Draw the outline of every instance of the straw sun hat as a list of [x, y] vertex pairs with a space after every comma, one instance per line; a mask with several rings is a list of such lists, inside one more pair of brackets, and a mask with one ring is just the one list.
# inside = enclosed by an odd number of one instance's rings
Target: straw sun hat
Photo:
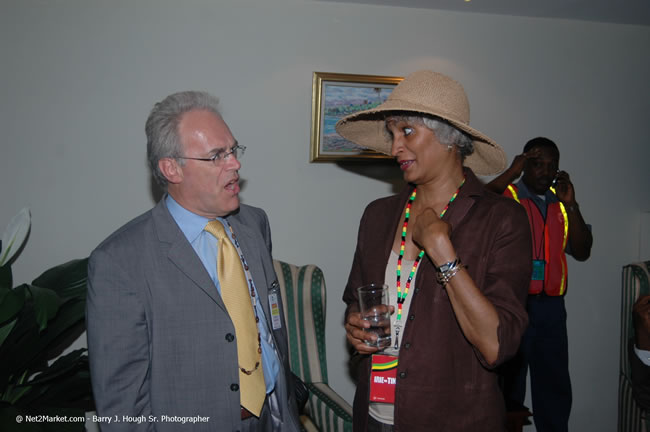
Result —
[[461, 84], [442, 74], [426, 70], [422, 70], [411, 74], [396, 86], [385, 102], [373, 109], [358, 112], [345, 117], [337, 122], [336, 129], [341, 136], [363, 147], [387, 154], [391, 153], [391, 142], [385, 131], [384, 119], [391, 114], [428, 114], [440, 118], [469, 135], [474, 140], [474, 152], [465, 159], [464, 164], [480, 175], [494, 175], [506, 169], [507, 158], [502, 148], [487, 136], [469, 126], [470, 113], [468, 99]]

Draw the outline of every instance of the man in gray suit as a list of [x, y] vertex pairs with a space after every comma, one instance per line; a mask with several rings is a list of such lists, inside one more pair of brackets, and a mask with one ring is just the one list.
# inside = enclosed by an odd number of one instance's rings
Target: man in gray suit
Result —
[[[156, 180], [167, 192], [154, 208], [131, 221], [111, 235], [94, 250], [90, 257], [87, 306], [87, 329], [91, 376], [99, 423], [102, 431], [124, 430], [173, 431], [299, 431], [299, 423], [288, 358], [288, 342], [279, 288], [272, 264], [270, 227], [264, 210], [239, 203], [239, 179], [240, 159], [246, 147], [238, 144], [218, 111], [216, 98], [201, 92], [183, 92], [170, 95], [154, 107], [146, 123], [147, 150], [150, 167]], [[226, 295], [236, 285], [249, 315], [243, 318], [232, 310]], [[247, 364], [241, 352], [247, 341], [253, 347], [248, 353], [255, 359]], [[216, 223], [227, 239], [217, 239], [215, 234], [205, 230]], [[241, 331], [237, 320], [247, 321], [254, 337]], [[234, 257], [218, 275], [218, 262]], [[233, 282], [236, 273], [241, 275], [239, 286]], [[244, 384], [252, 379], [257, 379], [255, 386]]]

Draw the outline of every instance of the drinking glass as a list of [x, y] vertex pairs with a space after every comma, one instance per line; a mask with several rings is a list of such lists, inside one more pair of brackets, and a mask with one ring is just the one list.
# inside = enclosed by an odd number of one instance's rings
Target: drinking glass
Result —
[[376, 347], [382, 349], [391, 345], [391, 341], [390, 312], [388, 286], [385, 284], [373, 284], [365, 285], [358, 288], [359, 307], [362, 319], [369, 321], [371, 325], [366, 331], [377, 335], [376, 341], [369, 340], [365, 340], [366, 345]]

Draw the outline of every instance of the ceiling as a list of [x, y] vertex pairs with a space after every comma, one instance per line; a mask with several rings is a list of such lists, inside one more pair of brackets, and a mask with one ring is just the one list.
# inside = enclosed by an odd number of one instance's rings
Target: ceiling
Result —
[[406, 7], [436, 9], [505, 15], [580, 20], [610, 23], [650, 26], [650, 0], [473, 0], [469, 1], [461, 0], [329, 0], [339, 2], [395, 6]]

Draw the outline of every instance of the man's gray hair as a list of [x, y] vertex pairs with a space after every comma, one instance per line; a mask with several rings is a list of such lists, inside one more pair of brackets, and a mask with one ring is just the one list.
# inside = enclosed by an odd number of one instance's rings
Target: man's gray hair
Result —
[[422, 124], [435, 133], [436, 137], [441, 144], [446, 147], [455, 145], [463, 161], [467, 156], [473, 153], [474, 149], [473, 140], [469, 135], [446, 122], [437, 118], [424, 115], [419, 116], [415, 115], [391, 115], [388, 117], [396, 121], [403, 120], [413, 123]]
[[212, 112], [221, 118], [218, 106], [218, 99], [206, 92], [192, 91], [185, 91], [169, 95], [163, 100], [155, 104], [146, 122], [145, 131], [147, 139], [147, 156], [149, 165], [155, 180], [163, 189], [167, 188], [167, 180], [159, 168], [158, 161], [164, 158], [176, 158], [182, 166], [185, 160], [177, 159], [182, 156], [182, 146], [178, 132], [178, 126], [183, 115], [188, 112], [196, 110], [204, 110]]

